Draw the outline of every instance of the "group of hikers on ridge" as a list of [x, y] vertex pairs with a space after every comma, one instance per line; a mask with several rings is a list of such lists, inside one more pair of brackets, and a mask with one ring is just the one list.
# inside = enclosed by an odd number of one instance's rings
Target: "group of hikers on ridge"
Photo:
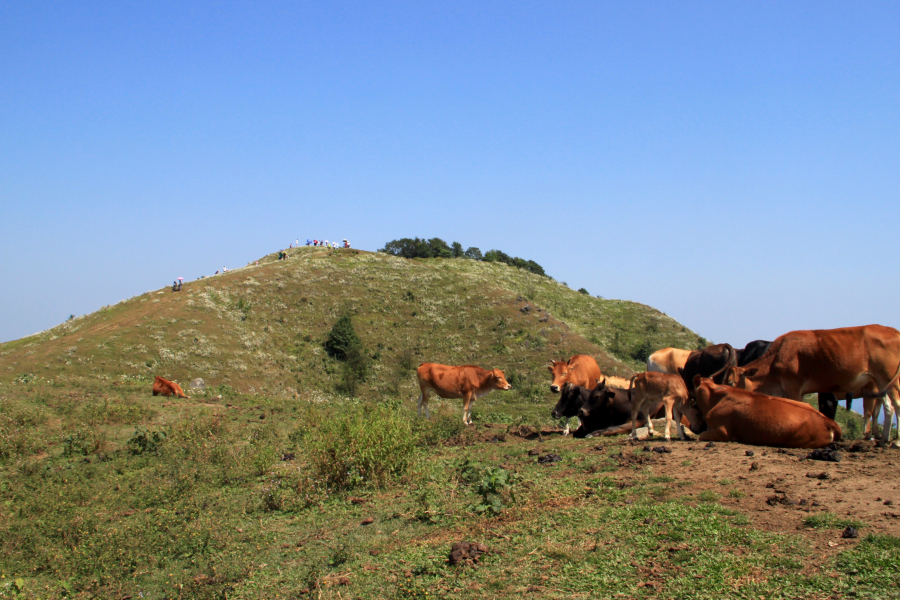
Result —
[[[341, 246], [336, 242], [329, 242], [328, 240], [308, 239], [306, 241], [306, 246], [320, 247], [334, 249], [342, 248], [347, 249], [351, 247], [348, 239], [342, 239], [343, 245]], [[278, 260], [286, 260], [289, 256], [286, 249], [278, 252]], [[294, 243], [289, 246], [289, 250], [295, 247], [299, 248], [299, 238]]]
[[[342, 248], [347, 249], [351, 247], [348, 239], [342, 239], [343, 245], [339, 246], [337, 242], [330, 243], [326, 240], [316, 240], [306, 239], [306, 246], [320, 247], [334, 249]], [[179, 277], [173, 282], [172, 289], [173, 292], [181, 291], [183, 283], [183, 278]], [[286, 260], [289, 256], [287, 250], [278, 251], [278, 260]], [[299, 238], [295, 242], [289, 245], [289, 249], [299, 248]], [[222, 274], [228, 271], [227, 267], [222, 267]], [[217, 270], [213, 275], [218, 275], [221, 271]]]

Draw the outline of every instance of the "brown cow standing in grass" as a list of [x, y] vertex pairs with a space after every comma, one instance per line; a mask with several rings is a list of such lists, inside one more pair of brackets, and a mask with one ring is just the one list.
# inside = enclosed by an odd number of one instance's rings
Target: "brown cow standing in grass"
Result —
[[[553, 377], [550, 387], [551, 392], [559, 393], [563, 386], [567, 383], [589, 389], [593, 389], [602, 377], [601, 371], [594, 358], [588, 355], [574, 355], [567, 361], [551, 361], [547, 368]], [[562, 435], [566, 436], [570, 433], [569, 420], [566, 417], [566, 425]]]
[[[680, 376], [676, 375], [654, 372], [646, 372], [632, 376], [629, 394], [632, 402], [631, 413], [631, 435], [633, 439], [637, 439], [636, 430], [639, 413], [649, 414], [661, 402], [665, 410], [666, 423], [664, 436], [666, 440], [670, 440], [670, 427], [674, 417], [679, 438], [685, 440], [684, 428], [680, 419], [683, 413], [691, 424], [700, 424], [701, 416], [698, 411], [689, 404], [689, 395], [686, 387]], [[649, 437], [654, 437], [653, 420], [648, 418]]]
[[431, 418], [428, 408], [429, 395], [432, 390], [441, 398], [463, 398], [463, 424], [472, 425], [471, 412], [475, 399], [486, 395], [495, 389], [508, 390], [512, 387], [506, 380], [500, 368], [489, 371], [473, 365], [451, 366], [434, 363], [422, 363], [417, 370], [417, 377], [421, 392], [418, 401], [418, 415], [421, 416], [423, 407], [427, 418]]
[[761, 357], [743, 367], [731, 367], [726, 370], [723, 383], [750, 391], [799, 401], [806, 393], [828, 393], [842, 396], [849, 393], [856, 397], [862, 396], [875, 402], [864, 402], [867, 422], [876, 405], [880, 403], [886, 411], [880, 446], [888, 443], [894, 411], [900, 409], [900, 387], [897, 382], [900, 375], [900, 330], [879, 325], [862, 326], [825, 330], [809, 330], [793, 331], [778, 337]]
[[691, 354], [691, 350], [685, 350], [671, 347], [659, 350], [650, 355], [647, 360], [647, 371], [678, 375], [678, 369], [684, 367], [686, 361]]
[[188, 398], [178, 384], [160, 377], [156, 376], [153, 386], [152, 391], [153, 396], [161, 395], [166, 397], [171, 396], [175, 396], [181, 398]]
[[732, 441], [755, 445], [797, 448], [821, 448], [841, 439], [841, 428], [837, 423], [804, 402], [770, 396], [728, 386], [715, 384], [711, 379], [696, 375], [693, 382], [697, 407], [704, 417], [708, 429], [700, 434], [699, 441]]

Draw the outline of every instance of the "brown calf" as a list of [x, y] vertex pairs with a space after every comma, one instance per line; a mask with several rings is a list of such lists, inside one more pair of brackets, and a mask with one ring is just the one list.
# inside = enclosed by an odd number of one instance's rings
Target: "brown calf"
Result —
[[[665, 432], [665, 440], [670, 441], [670, 428], [674, 415], [677, 431], [681, 440], [686, 439], [680, 415], [684, 414], [692, 424], [700, 422], [699, 413], [689, 405], [689, 397], [687, 389], [680, 376], [654, 372], [645, 372], [632, 377], [629, 392], [632, 402], [631, 417], [632, 423], [631, 434], [633, 439], [637, 439], [636, 432], [638, 413], [651, 414], [652, 407], [661, 402], [665, 410], [666, 421]], [[648, 426], [650, 438], [654, 435], [652, 420], [648, 418]]]
[[471, 413], [474, 400], [487, 394], [496, 389], [507, 390], [511, 388], [501, 369], [486, 370], [474, 365], [451, 366], [434, 363], [422, 363], [417, 370], [417, 377], [421, 392], [418, 401], [418, 415], [421, 416], [423, 407], [427, 418], [431, 418], [428, 408], [429, 395], [432, 390], [441, 398], [462, 398], [464, 411], [463, 423], [469, 426], [472, 422]]

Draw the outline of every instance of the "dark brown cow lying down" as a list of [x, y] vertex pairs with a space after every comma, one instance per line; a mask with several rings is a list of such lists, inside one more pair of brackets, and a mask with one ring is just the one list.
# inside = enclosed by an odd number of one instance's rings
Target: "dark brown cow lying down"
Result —
[[754, 445], [799, 448], [821, 448], [841, 439], [841, 430], [839, 425], [809, 405], [802, 402], [769, 396], [727, 386], [715, 384], [712, 380], [697, 375], [693, 381], [697, 406], [705, 418], [708, 429], [699, 435], [700, 441], [732, 441]]
[[181, 398], [188, 398], [178, 384], [160, 377], [156, 375], [152, 390], [152, 396], [162, 395], [163, 396], [175, 396]]

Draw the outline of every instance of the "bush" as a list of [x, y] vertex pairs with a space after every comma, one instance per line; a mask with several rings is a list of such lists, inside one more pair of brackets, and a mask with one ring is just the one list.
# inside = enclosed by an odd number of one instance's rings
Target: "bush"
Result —
[[166, 433], [162, 431], [151, 431], [138, 427], [126, 444], [130, 453], [134, 455], [139, 455], [148, 452], [156, 452], [160, 446], [166, 439]]
[[319, 426], [308, 431], [300, 440], [305, 449], [312, 468], [330, 489], [343, 490], [366, 486], [384, 487], [391, 478], [404, 474], [412, 463], [419, 439], [410, 419], [398, 412], [399, 407], [395, 405], [342, 406], [340, 412], [325, 419]]
[[86, 456], [95, 452], [101, 447], [101, 439], [97, 435], [94, 430], [86, 426], [81, 426], [71, 433], [62, 437], [63, 449], [63, 456]]

